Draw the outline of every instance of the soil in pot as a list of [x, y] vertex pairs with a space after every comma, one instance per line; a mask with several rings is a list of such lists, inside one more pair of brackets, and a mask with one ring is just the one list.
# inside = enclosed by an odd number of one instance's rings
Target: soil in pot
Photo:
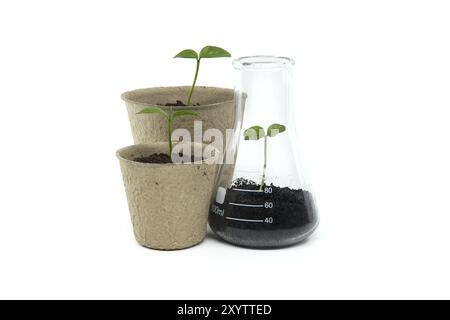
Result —
[[267, 185], [261, 193], [259, 184], [240, 177], [233, 184], [227, 191], [223, 204], [213, 203], [210, 219], [210, 224], [213, 230], [226, 240], [235, 244], [252, 247], [279, 247], [289, 245], [300, 241], [314, 230], [317, 224], [317, 218], [311, 194], [305, 190]]
[[[156, 153], [146, 156], [135, 157], [134, 156], [133, 161], [141, 163], [158, 164], [170, 164], [174, 163], [169, 155], [161, 153]], [[202, 159], [198, 159], [193, 156], [191, 156], [191, 162], [194, 162], [204, 160]], [[180, 157], [183, 157], [183, 154], [180, 154]]]
[[[163, 106], [177, 106], [175, 107], [181, 106], [185, 107], [189, 106], [187, 105], [180, 100], [178, 100], [174, 103], [167, 103]], [[193, 104], [193, 106], [200, 106], [200, 103], [195, 103], [197, 104]], [[158, 104], [161, 106], [162, 106], [162, 104]]]
[[147, 156], [135, 157], [133, 160], [133, 161], [143, 163], [165, 164], [172, 163], [172, 160], [170, 156], [166, 154], [160, 153], [156, 154], [154, 154]]

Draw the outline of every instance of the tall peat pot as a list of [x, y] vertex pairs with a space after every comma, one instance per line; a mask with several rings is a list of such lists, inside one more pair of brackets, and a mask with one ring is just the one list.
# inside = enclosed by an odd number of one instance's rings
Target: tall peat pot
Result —
[[220, 130], [225, 138], [226, 129], [233, 129], [235, 118], [234, 89], [230, 89], [211, 87], [196, 87], [193, 94], [192, 101], [193, 106], [166, 106], [166, 104], [177, 104], [177, 100], [185, 103], [190, 87], [183, 86], [181, 87], [159, 87], [142, 89], [126, 92], [121, 96], [126, 104], [133, 137], [135, 144], [140, 144], [167, 141], [167, 125], [163, 116], [159, 115], [138, 115], [137, 113], [145, 108], [157, 106], [166, 111], [175, 110], [189, 110], [194, 111], [199, 115], [195, 117], [182, 117], [175, 119], [173, 126], [176, 129], [181, 128], [189, 130], [191, 137], [194, 137], [194, 121], [202, 121], [202, 126], [203, 132], [211, 128]]

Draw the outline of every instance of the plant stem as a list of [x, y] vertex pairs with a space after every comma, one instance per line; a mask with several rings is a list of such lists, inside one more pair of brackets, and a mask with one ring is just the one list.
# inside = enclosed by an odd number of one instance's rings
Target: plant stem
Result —
[[267, 135], [264, 138], [264, 164], [263, 173], [260, 185], [260, 189], [258, 190], [262, 191], [265, 184], [266, 177], [267, 159], [268, 140]]
[[168, 129], [168, 135], [169, 151], [169, 155], [171, 158], [172, 154], [173, 146], [172, 142], [172, 138], [173, 122], [173, 114], [172, 111], [167, 119]]
[[200, 64], [200, 59], [197, 59], [196, 66], [196, 68], [194, 80], [192, 86], [190, 90], [188, 99], [187, 104], [188, 105], [190, 105], [192, 96], [193, 94], [196, 83], [198, 76]]

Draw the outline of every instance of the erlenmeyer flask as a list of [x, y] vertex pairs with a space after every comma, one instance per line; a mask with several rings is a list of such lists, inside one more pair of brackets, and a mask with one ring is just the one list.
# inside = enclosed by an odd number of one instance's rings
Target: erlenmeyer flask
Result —
[[237, 59], [233, 63], [236, 70], [236, 111], [237, 116], [234, 133], [227, 145], [227, 150], [224, 161], [220, 168], [210, 214], [209, 222], [212, 229], [217, 235], [228, 242], [246, 247], [267, 248], [287, 246], [304, 240], [314, 231], [318, 224], [318, 217], [311, 187], [307, 181], [299, 158], [300, 152], [292, 115], [292, 103], [291, 92], [293, 60], [281, 57], [255, 56]]

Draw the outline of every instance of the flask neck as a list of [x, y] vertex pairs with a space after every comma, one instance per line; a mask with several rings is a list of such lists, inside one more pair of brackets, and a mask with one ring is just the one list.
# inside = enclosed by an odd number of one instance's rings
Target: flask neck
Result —
[[293, 59], [285, 58], [262, 56], [239, 58], [233, 62], [236, 71], [236, 91], [246, 96], [246, 99], [242, 122], [244, 127], [258, 125], [263, 127], [267, 127], [274, 123], [284, 124], [288, 122], [291, 114], [292, 92], [292, 68], [294, 64]]

